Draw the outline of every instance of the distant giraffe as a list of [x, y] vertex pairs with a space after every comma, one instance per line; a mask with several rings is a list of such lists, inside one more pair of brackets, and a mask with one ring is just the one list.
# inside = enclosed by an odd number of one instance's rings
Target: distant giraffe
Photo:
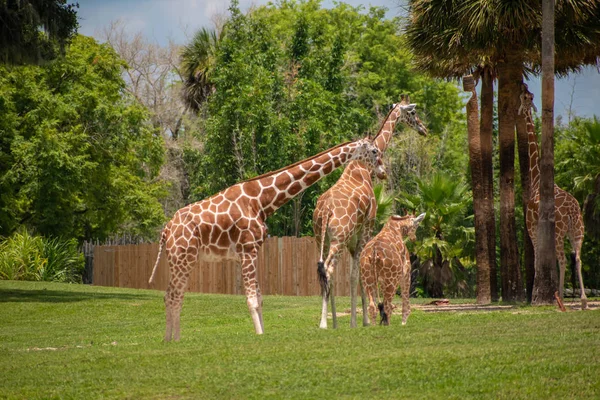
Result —
[[198, 259], [208, 260], [233, 259], [241, 263], [243, 280], [249, 309], [257, 335], [263, 333], [262, 300], [256, 273], [256, 261], [258, 250], [266, 236], [265, 219], [276, 210], [310, 186], [342, 165], [355, 160], [371, 168], [383, 169], [380, 152], [368, 138], [339, 145], [309, 158], [286, 167], [234, 185], [206, 199], [189, 205], [177, 211], [172, 219], [162, 231], [158, 257], [150, 279], [152, 283], [163, 247], [166, 251], [170, 270], [169, 283], [165, 294], [166, 320], [165, 341], [180, 340], [180, 313], [188, 278]]
[[[563, 298], [565, 268], [567, 263], [564, 250], [564, 239], [567, 234], [575, 255], [576, 269], [580, 285], [582, 309], [587, 309], [587, 300], [582, 277], [580, 256], [584, 233], [584, 226], [579, 204], [575, 198], [569, 193], [560, 188], [555, 183], [554, 187], [555, 209], [555, 233], [556, 255], [560, 265], [559, 286], [559, 298]], [[533, 94], [528, 91], [527, 84], [522, 84], [521, 103], [519, 113], [525, 117], [528, 136], [529, 178], [531, 183], [530, 196], [526, 212], [526, 226], [534, 247], [534, 257], [537, 257], [537, 229], [539, 218], [539, 193], [540, 173], [538, 157], [538, 144], [531, 109], [536, 107], [533, 103]]]
[[[313, 229], [317, 244], [321, 249], [318, 270], [322, 294], [322, 309], [320, 327], [326, 330], [328, 300], [331, 299], [333, 327], [337, 327], [332, 276], [344, 246], [347, 248], [352, 258], [350, 279], [351, 299], [351, 314], [350, 327], [356, 327], [357, 286], [359, 279], [359, 259], [361, 250], [370, 238], [377, 210], [370, 170], [357, 163], [350, 163], [338, 181], [327, 191], [319, 197], [313, 216]], [[373, 142], [383, 154], [391, 141], [396, 123], [401, 122], [423, 135], [427, 135], [427, 129], [416, 114], [416, 104], [410, 104], [410, 97], [402, 94], [400, 103], [393, 105]], [[363, 325], [367, 324], [366, 306], [363, 292]], [[329, 248], [326, 252], [325, 243], [328, 238]]]
[[[416, 218], [412, 215], [399, 216], [395, 215], [390, 218], [380, 232], [370, 241], [366, 245], [360, 254], [361, 278], [369, 303], [368, 311], [371, 324], [375, 324], [377, 312], [374, 300], [377, 300], [381, 315], [381, 323], [388, 326], [392, 313], [392, 302], [397, 289], [400, 284], [402, 297], [402, 325], [406, 324], [410, 311], [409, 297], [411, 278], [411, 268], [410, 255], [402, 240], [408, 237], [411, 241], [416, 241], [416, 230], [419, 224], [425, 217], [425, 212]], [[379, 300], [379, 284], [383, 290], [383, 302]]]

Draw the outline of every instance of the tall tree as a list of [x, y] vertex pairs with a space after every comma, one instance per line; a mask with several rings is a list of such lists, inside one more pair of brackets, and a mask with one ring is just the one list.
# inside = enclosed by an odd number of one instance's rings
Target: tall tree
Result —
[[[540, 64], [541, 7], [539, 2], [520, 1], [482, 0], [473, 1], [463, 0], [413, 0], [409, 2], [411, 14], [407, 29], [408, 39], [420, 62], [421, 66], [440, 76], [456, 76], [458, 72], [464, 73], [482, 65], [495, 68], [498, 76], [498, 98], [500, 155], [501, 261], [503, 300], [518, 300], [523, 292], [520, 286], [519, 262], [516, 244], [514, 205], [514, 150], [515, 116], [517, 109], [518, 84], [527, 68], [532, 66], [535, 72]], [[600, 51], [600, 9], [598, 1], [580, 2], [565, 0], [559, 2], [555, 20], [560, 33], [556, 35], [558, 71], [564, 73], [589, 63], [597, 64]]]
[[58, 53], [63, 51], [65, 46], [77, 31], [78, 25], [76, 11], [78, 3], [68, 4], [66, 0], [39, 0], [35, 1], [29, 0], [0, 0], [0, 62], [12, 64], [35, 63], [45, 60], [53, 59]]
[[540, 195], [538, 233], [538, 240], [536, 252], [538, 256], [535, 262], [535, 274], [532, 299], [532, 304], [549, 304], [553, 302], [554, 293], [557, 287], [557, 283], [555, 243], [555, 212], [554, 189], [554, 74], [554, 63], [555, 49], [554, 42], [555, 34], [554, 23], [555, 7], [554, 0], [542, 0], [542, 145], [540, 161]]
[[152, 126], [146, 110], [130, 98], [123, 95], [124, 83], [121, 76], [123, 63], [109, 46], [97, 44], [92, 38], [76, 36], [68, 48], [64, 57], [42, 66], [0, 67], [0, 227], [0, 235], [8, 235], [19, 226], [24, 226], [45, 235], [78, 238], [103, 237], [124, 232], [153, 238], [164, 219], [159, 200], [163, 193], [162, 183], [155, 180], [163, 158], [162, 138]]
[[[202, 110], [206, 113], [203, 157], [192, 177], [193, 196], [198, 199], [233, 183], [299, 160], [322, 149], [378, 127], [378, 118], [385, 114], [390, 105], [399, 101], [400, 93], [414, 93], [411, 97], [427, 115], [427, 124], [430, 128], [432, 145], [423, 154], [417, 153], [424, 145], [420, 141], [413, 146], [401, 144], [413, 151], [410, 162], [430, 162], [432, 149], [443, 140], [442, 135], [447, 128], [450, 142], [455, 130], [446, 127], [455, 125], [462, 106], [456, 87], [449, 82], [437, 81], [412, 71], [412, 57], [399, 34], [399, 19], [387, 20], [383, 9], [373, 7], [367, 13], [343, 3], [331, 9], [321, 9], [319, 1], [292, 1], [255, 8], [246, 14], [240, 12], [232, 2], [230, 17], [223, 27], [211, 75], [214, 90]], [[311, 232], [310, 218], [319, 194], [340, 175], [334, 174], [282, 208], [270, 221], [269, 228], [272, 235], [301, 235]], [[406, 173], [398, 173], [396, 183], [415, 172], [408, 167]], [[451, 157], [440, 156], [441, 164]], [[462, 150], [457, 158], [465, 157]]]
[[463, 79], [463, 90], [472, 94], [466, 105], [467, 115], [467, 123], [469, 143], [469, 155], [471, 171], [473, 198], [473, 204], [475, 220], [476, 260], [477, 262], [477, 304], [487, 304], [491, 302], [489, 253], [488, 248], [487, 226], [484, 213], [485, 201], [485, 192], [483, 176], [481, 140], [479, 119], [478, 100], [473, 76], [465, 76]]
[[184, 82], [182, 95], [186, 106], [195, 112], [199, 111], [201, 106], [208, 98], [214, 90], [214, 83], [212, 80], [213, 71], [220, 38], [220, 32], [202, 27], [194, 36], [189, 44], [185, 46], [181, 52], [181, 66], [184, 79]]

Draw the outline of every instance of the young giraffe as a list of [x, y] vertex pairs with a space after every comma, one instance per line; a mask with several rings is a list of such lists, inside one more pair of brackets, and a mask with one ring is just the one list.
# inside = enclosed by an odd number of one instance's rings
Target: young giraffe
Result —
[[166, 250], [170, 271], [169, 283], [165, 294], [166, 318], [165, 341], [180, 339], [180, 313], [188, 277], [197, 260], [235, 259], [241, 263], [243, 280], [249, 309], [257, 335], [264, 332], [262, 313], [262, 298], [258, 284], [255, 264], [259, 248], [265, 239], [267, 230], [264, 220], [278, 208], [338, 167], [351, 161], [358, 161], [372, 168], [384, 168], [379, 151], [368, 138], [342, 144], [307, 159], [283, 168], [234, 185], [204, 200], [189, 205], [177, 211], [172, 219], [162, 231], [158, 256], [150, 280], [152, 282], [164, 246]]
[[379, 282], [383, 290], [383, 303], [378, 304], [381, 314], [381, 323], [388, 326], [392, 313], [392, 301], [399, 285], [401, 286], [402, 300], [402, 325], [406, 324], [410, 311], [409, 295], [411, 278], [411, 270], [410, 255], [402, 240], [407, 237], [412, 241], [416, 241], [416, 230], [420, 222], [424, 219], [426, 214], [424, 213], [415, 218], [414, 215], [398, 216], [392, 216], [378, 234], [366, 244], [360, 256], [361, 278], [369, 303], [368, 311], [371, 324], [375, 324], [377, 312], [375, 304], [375, 298], [379, 303]]
[[[560, 188], [555, 183], [554, 187], [555, 209], [555, 233], [556, 255], [560, 265], [559, 286], [559, 297], [563, 298], [565, 268], [567, 263], [564, 250], [564, 239], [567, 234], [575, 255], [576, 266], [581, 292], [582, 309], [587, 309], [587, 303], [582, 276], [580, 256], [584, 233], [584, 226], [579, 204], [575, 198], [569, 193]], [[536, 107], [533, 103], [533, 94], [528, 91], [527, 84], [522, 84], [521, 103], [519, 113], [523, 114], [526, 122], [528, 137], [529, 171], [529, 176], [531, 184], [530, 199], [527, 205], [526, 216], [526, 226], [534, 247], [534, 254], [537, 250], [537, 228], [539, 217], [539, 185], [540, 173], [538, 159], [538, 144], [531, 109]]]
[[[350, 282], [351, 294], [351, 314], [350, 327], [356, 327], [357, 286], [358, 282], [360, 252], [370, 238], [377, 208], [370, 171], [357, 163], [350, 163], [338, 181], [327, 191], [319, 197], [313, 216], [313, 229], [317, 244], [321, 249], [318, 270], [322, 294], [322, 311], [320, 325], [322, 329], [327, 329], [327, 310], [329, 297], [331, 297], [333, 327], [337, 328], [337, 323], [333, 291], [333, 282], [330, 278], [334, 271], [344, 246], [347, 248], [352, 258]], [[416, 114], [416, 104], [410, 104], [410, 97], [402, 94], [400, 102], [392, 107], [373, 142], [383, 154], [391, 141], [397, 120], [423, 135], [427, 135], [427, 129]], [[363, 291], [362, 295], [363, 309], [363, 325], [367, 325], [366, 305]], [[323, 257], [326, 236], [329, 240], [329, 247], [325, 261]]]

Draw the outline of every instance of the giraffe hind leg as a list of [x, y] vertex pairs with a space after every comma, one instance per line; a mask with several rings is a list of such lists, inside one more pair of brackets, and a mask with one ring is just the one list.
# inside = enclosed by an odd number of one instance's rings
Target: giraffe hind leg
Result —
[[581, 240], [577, 241], [571, 239], [572, 246], [575, 251], [575, 267], [579, 283], [580, 291], [580, 297], [582, 310], [587, 309], [587, 297], [585, 293], [585, 289], [582, 276], [581, 263], [580, 255], [581, 251]]
[[325, 267], [325, 263], [321, 261], [320, 260], [317, 264], [317, 270], [319, 281], [321, 288], [322, 292], [324, 292], [326, 296], [329, 296], [329, 286]]
[[184, 294], [184, 290], [177, 287], [170, 282], [165, 295], [166, 319], [166, 324], [165, 341], [173, 340], [178, 341], [180, 338], [180, 314], [183, 302]]

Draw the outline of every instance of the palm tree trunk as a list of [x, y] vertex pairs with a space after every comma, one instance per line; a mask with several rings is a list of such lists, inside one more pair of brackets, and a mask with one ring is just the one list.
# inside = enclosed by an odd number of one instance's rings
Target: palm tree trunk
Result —
[[555, 243], [555, 215], [554, 192], [554, 140], [553, 136], [554, 126], [554, 15], [554, 0], [542, 0], [542, 7], [543, 18], [542, 23], [542, 145], [540, 163], [540, 196], [537, 252], [538, 256], [535, 261], [535, 271], [532, 304], [552, 304], [557, 280]]
[[493, 160], [493, 135], [494, 81], [491, 68], [484, 68], [481, 77], [481, 115], [480, 126], [481, 148], [482, 170], [482, 179], [484, 191], [483, 209], [486, 226], [488, 257], [490, 276], [490, 287], [491, 301], [498, 301], [497, 269], [496, 260], [496, 225], [494, 203]]
[[500, 159], [500, 249], [502, 300], [510, 302], [520, 300], [521, 296], [521, 282], [515, 218], [514, 165], [515, 147], [515, 126], [519, 89], [518, 84], [522, 76], [522, 69], [514, 55], [507, 54], [506, 59], [498, 64], [498, 78], [499, 82], [498, 101], [498, 111]]
[[473, 93], [466, 105], [468, 134], [469, 162], [471, 171], [473, 198], [473, 203], [475, 218], [475, 230], [476, 252], [477, 274], [477, 304], [488, 304], [491, 302], [490, 285], [489, 257], [487, 235], [487, 228], [484, 213], [484, 191], [482, 175], [481, 141], [479, 129], [479, 114], [477, 96], [474, 80], [472, 76], [463, 77], [463, 87], [465, 91]]
[[[523, 221], [526, 217], [527, 204], [531, 196], [531, 184], [529, 176], [528, 132], [527, 132], [526, 121], [523, 114], [517, 116], [517, 120], [516, 124], [519, 159], [520, 174], [522, 190]], [[526, 298], [528, 303], [530, 303], [532, 294], [534, 275], [534, 251], [532, 242], [527, 230], [525, 223], [523, 225], [523, 237], [524, 241], [523, 248], [524, 253], [523, 258], [526, 280]]]

